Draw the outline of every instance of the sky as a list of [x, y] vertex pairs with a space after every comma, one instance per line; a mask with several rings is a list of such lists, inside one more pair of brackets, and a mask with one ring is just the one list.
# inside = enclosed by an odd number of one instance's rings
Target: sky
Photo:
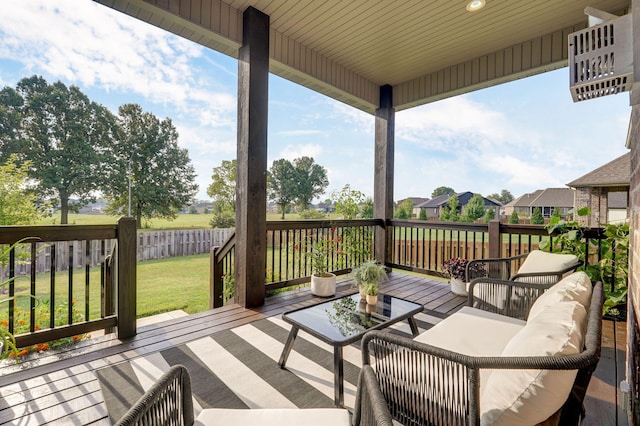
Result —
[[[197, 174], [198, 199], [209, 199], [206, 193], [214, 167], [236, 157], [237, 61], [89, 0], [2, 0], [3, 12], [0, 21], [0, 87], [15, 86], [22, 78], [40, 74], [50, 83], [57, 81], [77, 86], [90, 98], [116, 113], [119, 105], [137, 103], [161, 119], [170, 118], [179, 132], [179, 146], [187, 149]], [[435, 188], [448, 185], [458, 192], [469, 191], [486, 196], [507, 189], [516, 197], [539, 189], [560, 187], [627, 152], [625, 145], [630, 113], [628, 92], [574, 104], [569, 91], [568, 67], [396, 113], [394, 200], [410, 197], [430, 197]], [[373, 196], [374, 116], [271, 74], [269, 83], [268, 168], [276, 159], [310, 156], [328, 171], [329, 186], [320, 201], [347, 184], [369, 196]]]

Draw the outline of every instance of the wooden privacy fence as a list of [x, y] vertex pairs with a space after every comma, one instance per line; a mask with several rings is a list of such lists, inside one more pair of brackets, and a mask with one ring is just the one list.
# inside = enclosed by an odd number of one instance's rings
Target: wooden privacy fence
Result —
[[[151, 231], [137, 231], [137, 261], [209, 253], [211, 248], [222, 245], [234, 231], [230, 229], [203, 229], [181, 230]], [[55, 260], [56, 270], [64, 270], [69, 269], [69, 264], [73, 262], [72, 269], [83, 268], [87, 265], [96, 266], [100, 265], [104, 258], [102, 245], [89, 242], [89, 248], [86, 241], [58, 241], [54, 242], [36, 243], [36, 273], [50, 272], [52, 251], [55, 251]], [[22, 262], [18, 259], [14, 269], [17, 276], [31, 274], [32, 262]], [[112, 250], [115, 243], [115, 239], [104, 241], [105, 246], [104, 250], [108, 253]], [[7, 268], [0, 265], [0, 277], [7, 276], [8, 272]]]

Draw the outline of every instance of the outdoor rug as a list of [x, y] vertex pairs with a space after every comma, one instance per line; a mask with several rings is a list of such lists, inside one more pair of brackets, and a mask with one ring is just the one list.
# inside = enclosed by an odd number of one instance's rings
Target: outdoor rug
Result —
[[[285, 369], [280, 369], [277, 364], [291, 326], [277, 316], [247, 324], [159, 352], [104, 368], [96, 371], [111, 420], [119, 419], [138, 398], [172, 365], [183, 363], [190, 373], [196, 416], [203, 408], [300, 408], [333, 407], [333, 348], [302, 331], [298, 333]], [[344, 348], [344, 405], [350, 408], [354, 407], [357, 379], [362, 362], [359, 342]], [[420, 330], [424, 331], [441, 319], [421, 312], [415, 317]], [[405, 320], [390, 327], [392, 332], [411, 336], [409, 325]]]

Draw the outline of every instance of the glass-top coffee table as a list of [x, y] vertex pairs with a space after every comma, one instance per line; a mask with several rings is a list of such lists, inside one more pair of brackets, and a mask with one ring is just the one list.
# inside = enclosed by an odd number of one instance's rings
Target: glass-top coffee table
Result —
[[292, 326], [278, 363], [280, 367], [284, 368], [297, 334], [300, 329], [333, 346], [334, 350], [334, 393], [335, 405], [341, 408], [344, 404], [343, 357], [343, 347], [361, 339], [364, 333], [373, 329], [381, 329], [400, 321], [407, 319], [414, 337], [418, 334], [418, 328], [413, 316], [423, 310], [423, 305], [392, 296], [379, 294], [377, 305], [369, 305], [357, 294], [336, 298], [325, 302], [283, 313], [282, 318]]

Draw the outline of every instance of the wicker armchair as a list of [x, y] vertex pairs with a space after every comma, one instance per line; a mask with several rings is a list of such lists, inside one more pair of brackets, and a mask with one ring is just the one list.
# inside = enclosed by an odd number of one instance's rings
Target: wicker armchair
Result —
[[[147, 426], [190, 426], [194, 424], [194, 411], [188, 371], [184, 366], [176, 365], [166, 372], [115, 425], [122, 426], [142, 425]], [[392, 426], [392, 419], [374, 372], [370, 366], [364, 366], [358, 379], [355, 410], [352, 425], [357, 426]], [[256, 418], [264, 420], [266, 416], [254, 416], [257, 411], [270, 411], [268, 410], [247, 410], [205, 409], [195, 421], [199, 424], [252, 424]], [[292, 424], [315, 424], [308, 416], [313, 416], [313, 411], [302, 409], [279, 410], [274, 408], [266, 417], [273, 417], [273, 424], [285, 425]], [[343, 416], [332, 416], [345, 419], [345, 423], [329, 421], [333, 425], [349, 425], [349, 416], [347, 410], [327, 409], [333, 412], [344, 411]], [[228, 421], [232, 418], [233, 422]]]
[[[488, 369], [513, 369], [578, 370], [571, 392], [559, 411], [551, 418], [563, 425], [577, 425], [584, 414], [583, 401], [591, 376], [599, 361], [601, 349], [602, 306], [603, 302], [602, 283], [598, 282], [593, 288], [583, 349], [580, 353], [573, 355], [518, 357], [475, 357], [447, 350], [383, 331], [372, 331], [366, 334], [362, 341], [363, 364], [372, 366], [378, 376], [378, 380], [392, 416], [404, 425], [479, 425], [481, 420], [480, 393], [480, 379], [482, 371]], [[504, 280], [479, 279], [471, 282], [469, 305], [481, 309], [489, 306], [492, 311], [505, 315], [525, 319], [529, 309], [538, 295], [545, 291], [548, 286]]]
[[131, 426], [135, 425], [156, 426], [191, 426], [194, 422], [194, 412], [189, 373], [183, 365], [175, 365], [162, 375], [158, 380], [128, 411], [116, 424], [116, 426]]
[[[482, 277], [516, 281], [521, 281], [540, 284], [554, 284], [562, 279], [565, 274], [575, 270], [584, 263], [572, 255], [549, 253], [535, 250], [530, 253], [509, 257], [471, 260], [466, 266], [466, 282]], [[534, 262], [538, 265], [531, 267], [526, 267]], [[516, 270], [515, 275], [511, 270]]]

